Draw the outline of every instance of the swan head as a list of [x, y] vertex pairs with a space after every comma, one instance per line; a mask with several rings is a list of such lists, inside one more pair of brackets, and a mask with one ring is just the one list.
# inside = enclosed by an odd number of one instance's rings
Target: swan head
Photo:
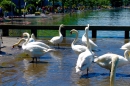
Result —
[[89, 30], [89, 23], [85, 28], [86, 31]]
[[60, 28], [63, 28], [64, 26], [64, 24], [62, 24], [61, 23]]
[[31, 38], [35, 39], [35, 36], [32, 32], [31, 37]]
[[11, 47], [13, 48], [19, 45], [22, 41], [27, 41], [23, 38], [21, 39], [16, 43]]
[[23, 35], [24, 36], [29, 36], [29, 33], [28, 32], [24, 32]]
[[69, 32], [72, 34], [74, 32], [79, 32], [77, 30], [73, 29]]

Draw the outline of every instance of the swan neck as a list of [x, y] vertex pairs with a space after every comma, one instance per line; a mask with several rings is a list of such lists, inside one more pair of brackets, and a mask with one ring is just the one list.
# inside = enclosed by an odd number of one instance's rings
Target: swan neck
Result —
[[18, 42], [14, 44], [16, 46], [20, 44], [23, 40], [25, 40], [23, 37], [22, 39], [18, 41]]
[[92, 50], [91, 49], [89, 40], [88, 33], [88, 29], [86, 29], [85, 33], [86, 31], [86, 35], [84, 36], [86, 36], [87, 44], [88, 49]]
[[129, 62], [130, 60], [129, 53], [127, 52], [130, 52], [129, 50], [127, 50], [124, 52], [124, 56]]
[[117, 65], [118, 65], [119, 58], [115, 55], [112, 59], [111, 71], [110, 78], [110, 86], [114, 86], [115, 78]]
[[77, 41], [78, 37], [78, 33], [79, 32], [75, 31], [76, 35], [76, 37], [72, 43], [73, 46]]
[[61, 31], [61, 27], [59, 27], [59, 36], [62, 36]]
[[29, 42], [30, 36], [27, 32], [26, 34], [27, 35], [27, 39], [23, 44], [25, 45]]

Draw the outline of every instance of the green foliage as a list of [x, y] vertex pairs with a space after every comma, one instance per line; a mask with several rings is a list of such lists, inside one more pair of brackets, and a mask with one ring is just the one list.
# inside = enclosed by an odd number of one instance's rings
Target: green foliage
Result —
[[32, 4], [28, 4], [26, 7], [26, 8], [28, 11], [31, 6], [34, 14], [35, 10], [36, 12], [36, 7]]
[[11, 5], [13, 9], [15, 7], [17, 6], [12, 2], [9, 0], [2, 0], [2, 3], [1, 1], [0, 6], [2, 6], [2, 8], [6, 11], [11, 11]]

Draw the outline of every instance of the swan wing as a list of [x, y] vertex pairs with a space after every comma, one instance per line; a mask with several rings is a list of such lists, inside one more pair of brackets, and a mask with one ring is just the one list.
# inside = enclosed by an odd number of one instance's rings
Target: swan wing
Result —
[[112, 57], [115, 55], [117, 54], [115, 54], [114, 54], [109, 53], [102, 55], [94, 59], [94, 63], [95, 62], [100, 66], [110, 70], [111, 68]]
[[[98, 47], [90, 38], [89, 40], [90, 46], [92, 50], [93, 50]], [[83, 45], [87, 46], [87, 41], [85, 35], [82, 36], [82, 41]]]
[[84, 52], [85, 51], [87, 47], [80, 45], [76, 45], [72, 46], [72, 49], [77, 52]]
[[28, 42], [29, 43], [34, 42], [36, 41], [32, 38], [30, 38]]
[[38, 45], [42, 47], [49, 48], [50, 48], [50, 46], [42, 42], [32, 42], [28, 44], [31, 45]]
[[54, 37], [50, 40], [48, 41], [54, 44], [61, 43], [63, 39], [63, 37], [61, 36], [56, 36]]
[[126, 50], [128, 50], [126, 49], [130, 50], [130, 42], [129, 42], [125, 44], [119, 49]]
[[84, 52], [80, 54], [79, 55], [77, 61], [75, 69], [76, 67], [76, 73], [77, 73], [81, 74], [83, 70], [84, 70], [90, 66], [92, 62], [93, 57], [92, 53], [88, 51], [89, 52]]

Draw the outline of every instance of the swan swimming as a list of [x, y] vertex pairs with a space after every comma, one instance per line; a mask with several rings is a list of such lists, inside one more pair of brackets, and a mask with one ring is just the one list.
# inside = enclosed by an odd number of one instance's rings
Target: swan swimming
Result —
[[113, 86], [114, 82], [115, 72], [116, 72], [116, 68], [123, 66], [129, 63], [130, 59], [129, 55], [130, 51], [128, 50], [127, 49], [124, 53], [124, 57], [120, 55], [111, 53], [108, 53], [100, 56], [94, 59], [94, 63], [95, 62], [100, 66], [104, 68], [109, 70], [111, 72], [110, 77], [110, 84], [112, 84], [112, 86]]
[[[85, 32], [82, 37], [82, 43], [86, 46], [87, 46], [87, 42], [86, 37], [87, 34], [86, 29], [88, 28], [89, 28], [89, 23], [87, 27], [87, 28], [85, 28]], [[90, 46], [92, 50], [94, 50], [98, 47], [90, 38], [89, 40]]]
[[[90, 44], [89, 41], [88, 34], [87, 34], [86, 34], [86, 38], [87, 42], [86, 40], [87, 44], [87, 47], [84, 52], [80, 53], [77, 60], [76, 67], [75, 66], [76, 70], [76, 73], [79, 73], [81, 75], [83, 70], [87, 69], [87, 76], [88, 74], [89, 68], [93, 60], [94, 56], [92, 51], [91, 50]], [[87, 26], [86, 29], [86, 33], [89, 33], [88, 32], [89, 28]]]
[[59, 28], [59, 36], [56, 36], [49, 40], [48, 41], [53, 44], [58, 44], [58, 48], [59, 48], [59, 44], [63, 41], [63, 37], [61, 33], [61, 28], [65, 27], [64, 26], [62, 23]]
[[26, 54], [28, 54], [31, 58], [32, 56], [32, 61], [30, 62], [34, 62], [35, 59], [37, 63], [37, 57], [38, 59], [41, 55], [42, 56], [47, 53], [53, 51], [55, 51], [55, 49], [48, 49], [44, 47], [37, 45], [31, 44], [34, 42], [28, 43], [27, 43], [29, 39], [27, 41], [26, 39], [26, 42], [24, 38], [23, 38], [19, 40], [19, 42], [13, 45], [13, 49], [15, 46], [19, 46], [17, 45], [23, 41], [24, 41], [25, 41], [23, 44], [22, 43], [22, 48]]
[[74, 52], [79, 55], [81, 53], [85, 51], [86, 51], [87, 47], [83, 45], [75, 45], [76, 41], [77, 43], [78, 35], [78, 31], [74, 29], [73, 28], [70, 32], [72, 35], [72, 33], [76, 33], [76, 37], [72, 43], [71, 42], [71, 47]]

